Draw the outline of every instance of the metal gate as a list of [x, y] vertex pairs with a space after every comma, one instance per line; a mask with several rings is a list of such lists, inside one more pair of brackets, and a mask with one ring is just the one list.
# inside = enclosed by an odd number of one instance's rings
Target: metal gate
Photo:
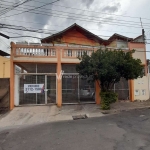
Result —
[[121, 78], [121, 80], [117, 83], [115, 84], [113, 89], [112, 89], [114, 92], [118, 94], [118, 99], [121, 100], [129, 100], [129, 81], [123, 78]]
[[[18, 74], [19, 78], [19, 97], [19, 105], [30, 104], [41, 104], [56, 103], [56, 74]], [[31, 91], [29, 92], [25, 92], [25, 85], [32, 85], [36, 86], [40, 85], [41, 83], [43, 86], [43, 88], [41, 88], [41, 92], [40, 93], [36, 93]], [[28, 90], [32, 90], [32, 88], [33, 87], [30, 87], [31, 89]]]
[[94, 83], [89, 83], [87, 79], [80, 78], [82, 77], [77, 73], [64, 73], [62, 77], [62, 102], [65, 103], [85, 103], [83, 102], [88, 103], [88, 102], [92, 103], [95, 102], [95, 88]]

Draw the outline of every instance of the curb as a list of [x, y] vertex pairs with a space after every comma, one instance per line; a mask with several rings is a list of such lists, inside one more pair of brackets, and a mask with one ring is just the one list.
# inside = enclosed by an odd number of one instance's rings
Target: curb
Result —
[[143, 106], [139, 107], [133, 108], [118, 110], [105, 110], [100, 112], [103, 114], [114, 114], [125, 111], [135, 110], [140, 109], [145, 109], [143, 108], [148, 109], [146, 108], [150, 109], [150, 106]]

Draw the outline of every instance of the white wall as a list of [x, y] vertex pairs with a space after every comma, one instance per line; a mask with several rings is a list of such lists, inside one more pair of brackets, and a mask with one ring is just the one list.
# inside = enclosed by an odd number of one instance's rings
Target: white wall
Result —
[[[136, 79], [135, 81], [134, 79], [134, 100], [148, 100], [149, 98], [149, 82], [148, 84], [149, 77], [148, 76], [144, 76], [144, 77]], [[145, 90], [145, 93], [142, 93], [144, 92]], [[142, 91], [143, 89], [143, 92]]]

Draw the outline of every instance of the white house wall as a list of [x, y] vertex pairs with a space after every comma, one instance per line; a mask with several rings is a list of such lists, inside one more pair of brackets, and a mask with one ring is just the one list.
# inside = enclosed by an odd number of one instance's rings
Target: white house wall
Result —
[[144, 77], [136, 79], [135, 81], [134, 79], [134, 99], [137, 100], [148, 100], [149, 98], [149, 83], [148, 85], [149, 81], [148, 82], [149, 78], [148, 76], [144, 76]]

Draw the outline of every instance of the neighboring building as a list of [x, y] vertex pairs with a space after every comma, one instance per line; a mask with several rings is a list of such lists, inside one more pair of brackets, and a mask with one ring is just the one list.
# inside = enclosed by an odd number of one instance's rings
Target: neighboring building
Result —
[[[0, 78], [10, 78], [10, 54], [7, 53], [1, 50], [0, 51]], [[15, 72], [20, 73], [20, 68], [17, 66], [15, 66]]]
[[[145, 69], [145, 76], [141, 79], [127, 81], [122, 79], [119, 83], [115, 84], [113, 91], [118, 93], [120, 100], [129, 100], [133, 101], [137, 99], [143, 99], [145, 100], [149, 98], [147, 82], [147, 74], [146, 70], [147, 66], [146, 61], [146, 51], [144, 39], [144, 36], [142, 35], [134, 39], [130, 38], [117, 34], [112, 35], [107, 41], [90, 32], [80, 26], [74, 23], [73, 25], [62, 31], [51, 36], [45, 38], [40, 41], [43, 43], [28, 43], [30, 44], [22, 43], [11, 43], [11, 93], [10, 108], [13, 109], [14, 105], [35, 104], [41, 104], [56, 103], [59, 107], [64, 103], [95, 103], [100, 104], [100, 98], [99, 94], [100, 90], [97, 83], [93, 84], [88, 82], [87, 79], [83, 80], [76, 71], [76, 64], [80, 62], [77, 57], [82, 55], [86, 51], [88, 55], [100, 48], [117, 49], [121, 49], [125, 51], [134, 49], [136, 50], [132, 57], [136, 58], [140, 58]], [[19, 66], [21, 69], [21, 73], [15, 73], [15, 66]], [[38, 89], [42, 89], [41, 91]]]
[[0, 78], [10, 78], [10, 59], [6, 57], [11, 56], [9, 54], [1, 50], [0, 51]]

